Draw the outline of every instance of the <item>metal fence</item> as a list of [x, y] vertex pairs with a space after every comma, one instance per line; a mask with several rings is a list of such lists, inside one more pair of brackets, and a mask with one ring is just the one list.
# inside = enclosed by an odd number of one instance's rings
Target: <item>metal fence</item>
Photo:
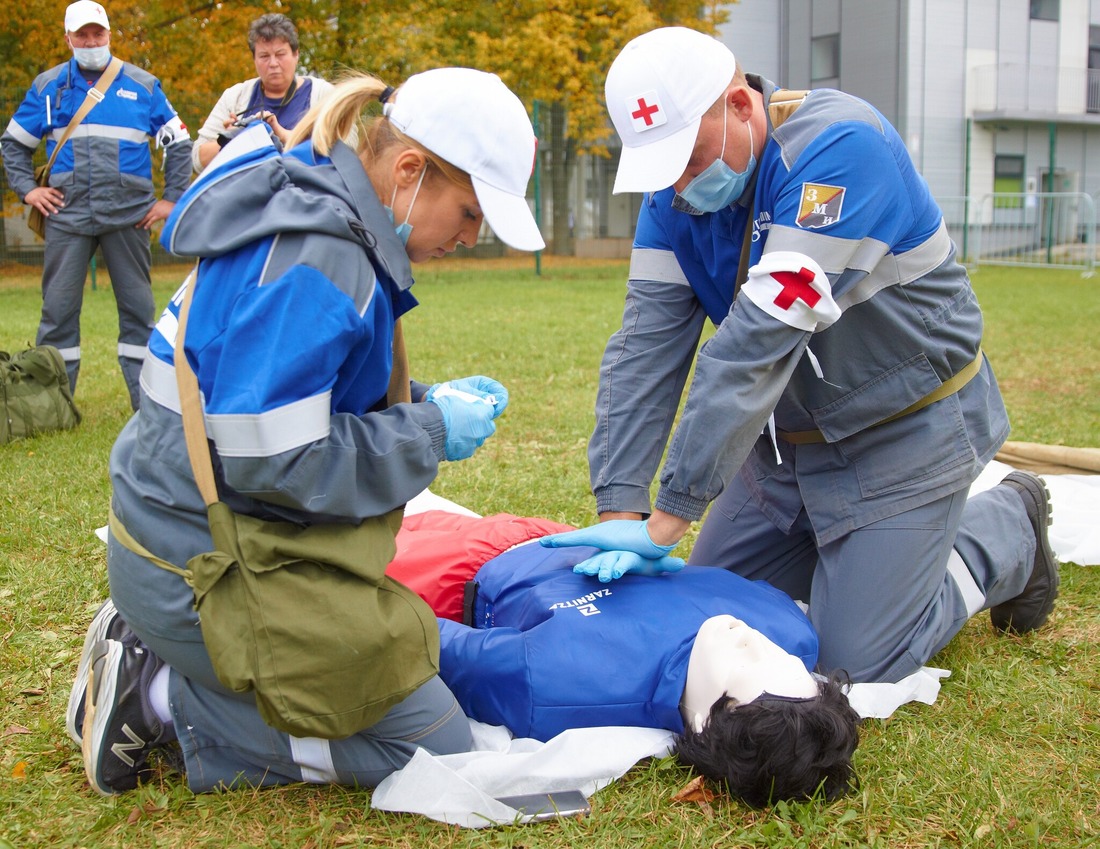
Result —
[[976, 197], [938, 198], [949, 230], [959, 250], [960, 257], [969, 264], [1058, 267], [1081, 270], [1088, 275], [1093, 274], [1096, 266], [1097, 221], [1095, 200], [1086, 193], [991, 193]]

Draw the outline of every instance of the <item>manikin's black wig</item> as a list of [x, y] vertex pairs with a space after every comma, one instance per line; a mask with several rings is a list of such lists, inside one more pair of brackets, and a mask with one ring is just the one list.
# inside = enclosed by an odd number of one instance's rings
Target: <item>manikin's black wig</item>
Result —
[[831, 802], [858, 787], [851, 759], [857, 745], [859, 716], [849, 703], [838, 678], [819, 681], [819, 696], [802, 700], [771, 698], [766, 695], [742, 706], [725, 695], [715, 702], [700, 733], [689, 726], [677, 740], [675, 752], [679, 760], [710, 780], [724, 783], [731, 794], [757, 809], [779, 801], [818, 798]]

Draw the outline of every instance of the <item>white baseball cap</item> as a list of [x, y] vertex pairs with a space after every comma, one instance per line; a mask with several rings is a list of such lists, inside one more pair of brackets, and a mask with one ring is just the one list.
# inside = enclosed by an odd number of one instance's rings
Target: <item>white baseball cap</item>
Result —
[[715, 38], [685, 27], [665, 27], [640, 35], [626, 44], [608, 71], [605, 87], [607, 107], [623, 146], [612, 193], [658, 191], [674, 184], [685, 170], [696, 141], [702, 116], [719, 98], [731, 82], [736, 70], [736, 61], [732, 52]]
[[98, 24], [106, 29], [110, 29], [107, 13], [102, 5], [92, 0], [77, 0], [66, 8], [64, 23], [66, 32], [75, 32], [85, 25], [90, 24]]
[[537, 145], [531, 123], [522, 103], [497, 75], [467, 68], [441, 68], [418, 73], [408, 78], [389, 99], [383, 112], [396, 128], [454, 166], [470, 175], [479, 204], [489, 225], [499, 238], [511, 247], [522, 250], [542, 250], [545, 244], [526, 200], [526, 187], [533, 171]]

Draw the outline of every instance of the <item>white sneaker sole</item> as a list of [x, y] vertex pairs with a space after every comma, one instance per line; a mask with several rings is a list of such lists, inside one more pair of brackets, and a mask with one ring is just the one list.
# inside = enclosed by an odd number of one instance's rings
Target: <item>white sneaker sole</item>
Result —
[[118, 612], [109, 597], [94, 617], [84, 641], [75, 679], [69, 697], [66, 714], [66, 729], [70, 737], [79, 748], [82, 744], [82, 729], [76, 725], [80, 706], [85, 703], [85, 694], [89, 686], [89, 671], [92, 649], [97, 642], [105, 638], [111, 622]]
[[[88, 783], [98, 793], [105, 796], [115, 795], [115, 791], [101, 786], [98, 782], [96, 766], [102, 754], [100, 750], [103, 736], [103, 725], [110, 719], [109, 711], [102, 714], [97, 711], [96, 674], [89, 662], [85, 703], [85, 713], [82, 730], [82, 756]], [[117, 670], [119, 658], [124, 648], [120, 642], [112, 640], [107, 642], [109, 646], [100, 669]], [[99, 694], [98, 702], [107, 705], [115, 704], [118, 674], [109, 674], [107, 679], [103, 683], [103, 692]]]

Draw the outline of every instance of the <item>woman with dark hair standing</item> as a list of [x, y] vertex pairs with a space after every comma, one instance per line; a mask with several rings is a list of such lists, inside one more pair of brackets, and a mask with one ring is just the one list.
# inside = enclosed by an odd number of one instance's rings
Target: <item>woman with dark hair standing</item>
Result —
[[248, 30], [248, 44], [257, 73], [256, 77], [233, 85], [225, 89], [199, 131], [192, 152], [192, 163], [195, 174], [200, 173], [228, 141], [250, 120], [264, 120], [271, 128], [274, 136], [283, 144], [308, 110], [332, 92], [333, 84], [319, 77], [296, 73], [299, 56], [299, 35], [294, 23], [285, 15], [271, 12], [253, 21]]

